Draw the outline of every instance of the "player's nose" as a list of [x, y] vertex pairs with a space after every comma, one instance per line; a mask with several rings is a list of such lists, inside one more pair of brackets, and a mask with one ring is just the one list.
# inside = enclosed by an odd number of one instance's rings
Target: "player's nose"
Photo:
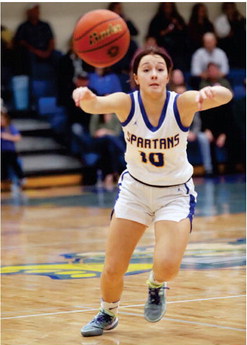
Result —
[[157, 71], [154, 69], [152, 69], [151, 77], [153, 78], [157, 78]]

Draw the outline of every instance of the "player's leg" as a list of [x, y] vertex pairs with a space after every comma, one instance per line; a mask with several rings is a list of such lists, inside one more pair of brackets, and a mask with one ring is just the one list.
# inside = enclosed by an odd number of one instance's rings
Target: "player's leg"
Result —
[[144, 309], [144, 314], [146, 319], [151, 322], [156, 322], [160, 320], [166, 311], [165, 294], [167, 288], [166, 283], [175, 277], [179, 271], [180, 265], [188, 242], [190, 237], [190, 222], [189, 217], [178, 222], [172, 221], [159, 221], [155, 223], [155, 244], [153, 264], [153, 269], [150, 275], [148, 283], [149, 287], [149, 294], [147, 302]]
[[123, 277], [128, 268], [130, 258], [138, 242], [146, 229], [146, 226], [142, 224], [125, 219], [117, 218], [113, 217], [110, 226], [107, 241], [105, 263], [101, 278], [101, 284], [102, 298], [109, 302], [119, 300], [122, 292], [123, 284]]
[[132, 254], [139, 240], [147, 227], [145, 225], [125, 219], [117, 218], [113, 217], [110, 226], [107, 241], [105, 262], [101, 278], [101, 286], [102, 298], [100, 311], [92, 321], [81, 329], [82, 336], [92, 336], [101, 335], [104, 330], [108, 330], [116, 327], [118, 322], [117, 315], [117, 311], [123, 288], [123, 277], [128, 268], [129, 262]]

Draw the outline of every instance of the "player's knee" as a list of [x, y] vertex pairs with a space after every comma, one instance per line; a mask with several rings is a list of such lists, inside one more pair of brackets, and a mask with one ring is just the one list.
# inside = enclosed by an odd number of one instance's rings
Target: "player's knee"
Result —
[[109, 278], [110, 279], [116, 279], [120, 278], [125, 274], [125, 270], [121, 267], [118, 266], [120, 265], [114, 264], [109, 264], [104, 266], [103, 274]]

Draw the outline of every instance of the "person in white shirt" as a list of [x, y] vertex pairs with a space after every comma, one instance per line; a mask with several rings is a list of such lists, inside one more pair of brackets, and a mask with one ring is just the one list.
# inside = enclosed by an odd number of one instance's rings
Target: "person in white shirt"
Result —
[[217, 47], [217, 41], [216, 37], [214, 33], [209, 32], [203, 35], [203, 47], [196, 50], [192, 56], [191, 63], [191, 75], [195, 77], [199, 77], [203, 79], [207, 79], [207, 74], [206, 72], [208, 64], [212, 62], [213, 63], [219, 66], [221, 73], [221, 77], [226, 76], [229, 72], [229, 63], [228, 58], [226, 54], [222, 49]]
[[154, 223], [155, 240], [153, 266], [148, 279], [148, 298], [144, 308], [144, 318], [150, 322], [157, 322], [162, 318], [166, 310], [165, 291], [167, 282], [174, 278], [178, 273], [185, 249], [190, 238], [191, 226], [197, 194], [192, 180], [193, 168], [188, 161], [186, 151], [188, 130], [197, 111], [219, 106], [230, 101], [232, 97], [231, 91], [221, 86], [207, 87], [199, 91], [187, 91], [180, 95], [166, 90], [172, 66], [172, 61], [162, 48], [155, 48], [151, 47], [137, 54], [133, 63], [133, 77], [138, 89], [130, 94], [119, 92], [104, 96], [97, 96], [86, 87], [75, 89], [73, 93], [74, 102], [86, 112], [94, 114], [115, 113], [122, 125], [127, 147], [125, 157], [127, 168], [119, 178], [119, 193], [116, 201], [108, 235], [104, 268], [101, 277], [101, 308], [95, 318], [81, 329], [81, 334], [85, 337], [102, 335], [104, 331], [115, 328], [118, 323], [117, 311], [123, 288], [123, 279], [128, 267], [131, 256], [138, 242], [150, 224]]

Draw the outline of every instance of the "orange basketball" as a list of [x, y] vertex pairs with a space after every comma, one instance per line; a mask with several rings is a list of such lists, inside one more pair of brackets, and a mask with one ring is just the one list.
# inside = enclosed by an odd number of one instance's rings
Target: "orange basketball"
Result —
[[78, 21], [73, 32], [73, 48], [80, 58], [89, 64], [95, 67], [105, 67], [110, 66], [122, 59], [125, 55], [128, 49], [130, 41], [130, 36], [128, 28], [124, 20], [116, 13], [108, 10], [101, 9], [97, 10], [91, 11], [82, 16]]

